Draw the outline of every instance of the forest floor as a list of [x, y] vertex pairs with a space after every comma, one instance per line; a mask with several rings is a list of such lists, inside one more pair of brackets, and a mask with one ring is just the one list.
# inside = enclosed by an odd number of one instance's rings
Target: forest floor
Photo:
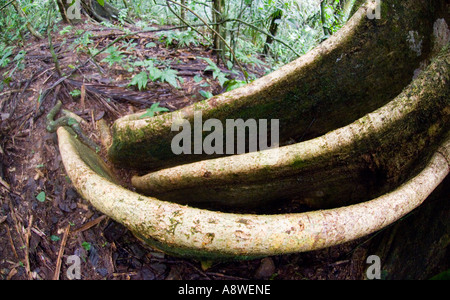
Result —
[[[116, 64], [110, 66], [101, 60], [106, 57], [106, 52], [98, 56], [94, 64], [83, 51], [78, 35], [72, 36], [55, 32], [53, 36], [53, 43], [62, 72], [67, 74], [82, 62], [89, 61], [86, 65], [78, 69], [73, 76], [57, 85], [43, 99], [38, 96], [61, 78], [56, 71], [47, 39], [41, 41], [31, 40], [22, 48], [26, 53], [22, 61], [23, 67], [16, 70], [10, 81], [0, 93], [0, 192], [0, 279], [50, 279], [54, 278], [67, 279], [67, 257], [75, 254], [82, 258], [81, 279], [203, 279], [212, 280], [235, 279], [271, 279], [280, 280], [303, 279], [363, 279], [365, 275], [368, 237], [343, 245], [312, 252], [278, 256], [241, 262], [215, 262], [206, 270], [199, 261], [168, 256], [141, 243], [128, 230], [97, 211], [76, 192], [67, 177], [60, 157], [55, 134], [47, 132], [45, 116], [58, 100], [62, 100], [63, 108], [76, 113], [87, 122], [86, 128], [95, 140], [96, 121], [103, 119], [109, 124], [121, 116], [146, 109], [156, 102], [165, 107], [174, 110], [203, 99], [200, 89], [216, 94], [224, 92], [211, 73], [205, 70], [208, 64], [197, 57], [208, 57], [215, 62], [212, 51], [201, 46], [179, 48], [167, 47], [154, 33], [141, 33], [125, 39], [121, 43], [136, 43], [129, 51], [131, 55], [145, 59], [151, 57], [164, 61], [182, 77], [183, 82], [178, 90], [167, 83], [150, 82], [147, 90], [141, 92], [127, 85], [130, 81], [129, 73]], [[124, 33], [119, 30], [106, 28], [98, 25], [84, 23], [73, 27], [72, 32], [92, 32], [88, 44], [100, 49]], [[264, 75], [264, 67], [245, 65], [248, 71], [258, 77]], [[19, 63], [14, 62], [0, 71], [2, 75], [10, 72]], [[69, 93], [76, 89], [86, 91], [80, 96], [73, 96]], [[65, 27], [59, 24], [60, 31]], [[152, 47], [145, 46], [153, 42]]]

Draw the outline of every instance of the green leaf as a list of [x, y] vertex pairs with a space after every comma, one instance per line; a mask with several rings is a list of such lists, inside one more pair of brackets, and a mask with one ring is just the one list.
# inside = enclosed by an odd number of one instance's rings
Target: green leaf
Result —
[[204, 98], [208, 99], [214, 96], [213, 95], [212, 93], [208, 91], [200, 90], [200, 92], [199, 92]]
[[61, 240], [59, 239], [61, 238], [55, 235], [51, 235], [50, 240], [54, 242]]
[[148, 43], [147, 43], [145, 47], [147, 48], [151, 48], [156, 47], [156, 43], [152, 42]]
[[217, 79], [222, 87], [223, 87], [224, 83], [229, 80], [227, 78], [226, 75], [227, 74], [221, 73], [220, 73], [217, 75]]
[[137, 85], [139, 90], [145, 89], [148, 83], [148, 78], [147, 73], [143, 71], [143, 72], [140, 73], [134, 76], [130, 84], [135, 86]]
[[195, 75], [194, 80], [197, 84], [198, 83], [202, 81], [203, 79], [201, 76], [197, 75]]
[[147, 108], [147, 112], [140, 117], [140, 119], [147, 117], [152, 117], [158, 112], [166, 112], [170, 110], [164, 107], [159, 107], [160, 102], [157, 102], [153, 104], [152, 105], [148, 110]]
[[162, 75], [162, 71], [157, 68], [152, 66], [152, 67], [147, 68], [147, 69], [149, 73], [149, 78], [153, 81], [159, 80], [160, 79]]
[[77, 97], [81, 95], [81, 91], [77, 89], [74, 90], [68, 93], [73, 97]]
[[103, 0], [97, 0], [97, 1], [103, 8], [105, 5], [105, 1]]
[[246, 85], [247, 84], [246, 81], [241, 81], [233, 79], [228, 81], [225, 83], [226, 89], [226, 91], [230, 91]]
[[73, 27], [69, 25], [69, 26], [64, 27], [59, 33], [61, 35], [65, 35], [65, 34], [70, 32], [71, 31]]
[[87, 242], [83, 242], [82, 245], [82, 246], [86, 251], [90, 251], [92, 246], [91, 245], [91, 244]]
[[104, 52], [110, 54], [102, 60], [102, 62], [106, 62], [108, 63], [110, 67], [115, 63], [121, 63], [124, 57], [124, 56], [121, 51], [119, 51], [117, 47], [113, 46], [111, 47], [110, 47]]
[[176, 88], [179, 88], [177, 80], [178, 76], [177, 75], [178, 72], [175, 70], [168, 68], [161, 72], [161, 81], [163, 82], [167, 82]]
[[41, 191], [36, 197], [37, 200], [42, 203], [45, 202], [46, 198], [46, 195], [44, 191]]

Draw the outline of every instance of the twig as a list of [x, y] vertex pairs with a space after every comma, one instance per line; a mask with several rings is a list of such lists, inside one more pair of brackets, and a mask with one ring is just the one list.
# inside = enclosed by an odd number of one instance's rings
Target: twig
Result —
[[0, 12], [2, 10], [14, 2], [16, 0], [13, 0], [7, 3], [3, 6], [0, 8]]
[[25, 261], [26, 269], [29, 279], [32, 280], [33, 278], [31, 272], [31, 270], [29, 258], [29, 243], [31, 235], [31, 230], [33, 219], [33, 215], [30, 215], [29, 219], [28, 226], [26, 234], [25, 247]]
[[240, 19], [227, 19], [222, 22], [238, 22], [243, 24], [259, 32], [268, 36], [273, 40], [278, 42], [280, 43], [289, 49], [295, 54], [298, 56], [298, 57], [302, 55], [300, 54], [288, 44], [282, 40], [281, 40], [277, 38], [271, 34], [247, 22]]
[[14, 254], [17, 260], [18, 258], [19, 260], [19, 257], [15, 248], [11, 233], [9, 227], [9, 226], [4, 227], [6, 228], [8, 235], [11, 246]]
[[74, 234], [85, 231], [98, 224], [102, 221], [108, 216], [105, 215], [103, 215], [85, 224], [79, 228], [73, 231], [73, 235]]
[[10, 190], [10, 186], [7, 182], [3, 180], [4, 179], [0, 177], [0, 184], [2, 184], [9, 192]]
[[53, 278], [53, 280], [59, 280], [61, 267], [62, 259], [67, 241], [70, 230], [70, 225], [67, 225], [63, 237], [59, 251], [57, 260], [55, 272]]
[[178, 15], [172, 8], [169, 3], [170, 2], [166, 0], [167, 6], [172, 13], [184, 24], [193, 30], [201, 36], [207, 41], [211, 44], [211, 41], [204, 35], [196, 29], [190, 25], [190, 24], [185, 21], [183, 17]]

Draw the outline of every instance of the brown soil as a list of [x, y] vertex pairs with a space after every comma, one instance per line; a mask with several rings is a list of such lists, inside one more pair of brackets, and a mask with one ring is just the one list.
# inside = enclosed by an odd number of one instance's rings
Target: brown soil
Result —
[[[82, 258], [81, 272], [82, 279], [252, 279], [362, 279], [365, 275], [367, 251], [366, 243], [371, 237], [319, 251], [274, 257], [242, 262], [215, 263], [205, 270], [200, 262], [168, 256], [139, 242], [125, 228], [99, 213], [75, 191], [66, 175], [59, 153], [55, 134], [46, 131], [46, 115], [59, 99], [63, 102], [63, 108], [74, 112], [86, 121], [85, 129], [93, 140], [98, 140], [94, 133], [97, 120], [103, 118], [110, 124], [118, 117], [148, 108], [155, 102], [172, 110], [185, 106], [202, 99], [199, 90], [211, 91], [214, 95], [224, 91], [205, 69], [207, 63], [197, 57], [209, 57], [214, 61], [211, 51], [199, 46], [188, 48], [166, 47], [155, 34], [146, 33], [134, 36], [121, 42], [138, 43], [128, 52], [123, 48], [125, 54], [142, 60], [151, 57], [157, 58], [178, 71], [184, 82], [179, 90], [166, 83], [150, 83], [147, 90], [140, 92], [127, 86], [130, 81], [130, 74], [118, 65], [110, 66], [102, 60], [106, 54], [96, 58], [96, 64], [90, 61], [69, 79], [58, 85], [39, 101], [39, 94], [50, 87], [61, 78], [56, 72], [47, 40], [38, 42], [31, 39], [25, 49], [24, 69], [15, 72], [11, 81], [0, 93], [0, 179], [0, 279], [52, 279], [60, 271], [59, 279], [66, 279], [67, 257], [74, 254]], [[72, 68], [89, 59], [82, 46], [71, 46], [79, 36], [54, 34], [52, 39], [62, 72], [68, 74]], [[87, 24], [74, 26], [72, 34], [78, 30], [93, 32], [90, 47], [102, 48], [121, 35], [121, 31]], [[68, 93], [82, 87], [84, 82], [85, 97], [73, 97]], [[257, 76], [262, 76], [265, 71], [261, 67], [245, 66]], [[45, 192], [45, 201], [41, 202], [35, 197], [41, 192]], [[8, 67], [1, 70], [1, 75], [15, 67], [13, 62]], [[194, 82], [195, 74], [203, 77], [202, 82]], [[149, 42], [155, 43], [157, 47], [145, 48]], [[70, 228], [67, 240], [63, 239], [67, 228]], [[60, 251], [64, 251], [64, 255], [59, 257]], [[59, 30], [65, 26], [60, 23]]]

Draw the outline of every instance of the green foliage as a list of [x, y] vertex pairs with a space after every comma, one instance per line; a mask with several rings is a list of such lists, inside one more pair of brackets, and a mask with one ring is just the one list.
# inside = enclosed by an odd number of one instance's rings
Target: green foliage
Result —
[[204, 98], [208, 99], [214, 96], [213, 95], [212, 93], [208, 91], [200, 90], [199, 92]]
[[218, 80], [219, 84], [222, 86], [224, 85], [227, 80], [228, 82], [228, 80], [226, 76], [228, 75], [222, 71], [217, 65], [217, 64], [213, 62], [210, 58], [198, 57], [198, 59], [201, 59], [207, 62], [209, 64], [208, 65], [205, 69], [205, 71], [212, 71], [213, 73], [213, 79]]
[[124, 56], [121, 51], [120, 52], [116, 46], [111, 46], [104, 52], [108, 54], [110, 54], [101, 61], [103, 62], [107, 62], [111, 68], [114, 64], [119, 64], [119, 65], [123, 62]]
[[9, 56], [10, 57], [13, 54], [14, 46], [6, 46], [6, 44], [2, 43], [0, 45], [0, 68], [4, 68], [5, 67], [9, 64], [10, 60]]
[[[26, 51], [24, 50], [20, 50], [13, 59], [13, 61], [15, 64], [14, 68], [11, 71], [7, 72], [4, 74], [3, 75], [5, 78], [5, 80], [11, 80], [16, 70], [23, 70], [25, 67], [24, 60], [26, 55]], [[5, 66], [11, 61], [6, 57], [3, 63], [4, 67]], [[5, 54], [8, 54], [8, 58], [11, 54], [13, 54], [8, 52]], [[0, 66], [1, 68], [1, 64]]]
[[432, 280], [450, 280], [450, 268], [449, 270], [443, 271], [443, 272], [436, 275], [429, 279]]
[[144, 67], [146, 70], [134, 76], [130, 84], [134, 86], [138, 86], [139, 90], [145, 89], [149, 80], [154, 81], [166, 82], [176, 88], [179, 88], [178, 81], [183, 80], [178, 75], [177, 71], [167, 67], [162, 70], [159, 67], [155, 66], [154, 60], [150, 59], [144, 61], [139, 61], [132, 64], [136, 67]]
[[55, 242], [60, 241], [60, 237], [59, 237], [55, 235], [51, 235], [50, 238], [51, 241]]
[[148, 83], [148, 77], [147, 72], [143, 71], [138, 74], [134, 76], [130, 84], [132, 86], [137, 86], [139, 90], [141, 90], [145, 89]]
[[68, 93], [71, 95], [71, 96], [75, 98], [80, 96], [81, 95], [81, 91], [77, 89], [74, 90]]
[[163, 82], [166, 82], [176, 88], [179, 88], [178, 81], [176, 81], [180, 78], [177, 75], [178, 72], [175, 70], [168, 68], [166, 68], [166, 69], [162, 71], [159, 79]]
[[188, 29], [190, 30], [180, 31], [165, 31], [158, 33], [159, 39], [160, 41], [165, 43], [167, 47], [172, 46], [176, 46], [179, 48], [185, 47], [196, 46], [200, 43], [198, 39], [197, 33], [195, 31]]
[[141, 116], [140, 118], [153, 117], [156, 113], [161, 112], [166, 112], [170, 110], [164, 107], [160, 107], [159, 104], [161, 103], [157, 102], [153, 104], [152, 105], [149, 109], [147, 109], [146, 113]]
[[82, 243], [82, 247], [87, 251], [90, 251], [92, 247], [92, 246], [88, 241], [87, 243], [86, 241]]
[[73, 27], [69, 25], [70, 26], [66, 26], [61, 30], [59, 32], [60, 35], [65, 35], [71, 32], [73, 28]]
[[225, 83], [226, 91], [230, 91], [246, 85], [247, 84], [246, 81], [244, 81], [232, 79], [233, 80], [226, 81]]
[[[4, 42], [10, 45], [22, 45], [28, 42], [29, 33], [26, 27], [27, 20], [31, 23], [36, 31], [42, 34], [46, 32], [47, 22], [46, 22], [49, 11], [53, 19], [57, 18], [59, 14], [57, 10], [53, 8], [54, 1], [42, 0], [36, 0], [32, 1], [28, 0], [16, 0], [26, 15], [26, 20], [20, 17], [14, 9], [13, 5], [9, 5], [2, 9], [0, 16], [0, 42]], [[11, 1], [6, 0], [0, 1], [0, 7], [1, 7]]]

